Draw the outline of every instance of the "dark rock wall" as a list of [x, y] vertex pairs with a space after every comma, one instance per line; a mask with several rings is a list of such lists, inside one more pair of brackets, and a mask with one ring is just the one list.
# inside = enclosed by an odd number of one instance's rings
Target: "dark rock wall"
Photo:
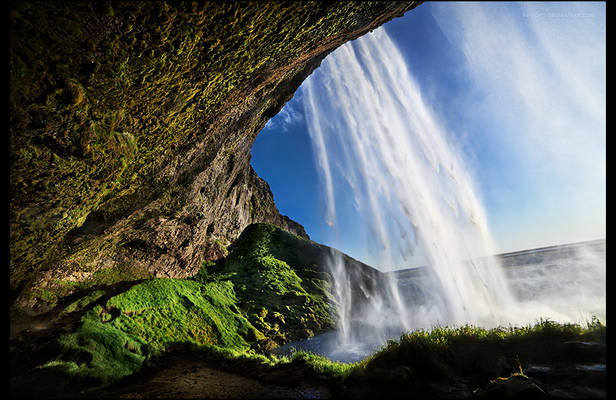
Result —
[[204, 260], [225, 256], [226, 246], [252, 222], [269, 222], [306, 238], [303, 226], [278, 213], [269, 187], [249, 166], [252, 142], [267, 121], [279, 111], [303, 81], [334, 48], [417, 6], [417, 2], [245, 2], [241, 3], [201, 2], [13, 2], [10, 12], [10, 220], [11, 295], [20, 305], [35, 306], [40, 300], [71, 291], [78, 282], [94, 280], [102, 284], [137, 277], [183, 277], [195, 274]]

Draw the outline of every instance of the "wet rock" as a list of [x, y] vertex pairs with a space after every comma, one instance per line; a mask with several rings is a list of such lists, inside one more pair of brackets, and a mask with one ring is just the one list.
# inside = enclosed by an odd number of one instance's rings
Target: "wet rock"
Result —
[[606, 347], [605, 343], [595, 342], [571, 341], [563, 343], [564, 352], [569, 358], [580, 361], [601, 359], [605, 361], [606, 353]]
[[546, 397], [546, 393], [541, 382], [535, 379], [522, 374], [515, 374], [505, 378], [498, 378], [492, 381], [482, 390], [475, 393], [481, 398], [497, 398], [520, 399], [537, 399]]
[[269, 338], [265, 339], [264, 339], [257, 342], [256, 347], [260, 352], [268, 352], [273, 350], [278, 347], [278, 343], [277, 343], [273, 340]]

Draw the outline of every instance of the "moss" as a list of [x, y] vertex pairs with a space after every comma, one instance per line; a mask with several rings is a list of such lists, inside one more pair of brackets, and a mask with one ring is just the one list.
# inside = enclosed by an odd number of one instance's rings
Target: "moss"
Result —
[[[177, 344], [201, 346], [217, 346], [239, 354], [249, 350], [249, 344], [263, 339], [263, 335], [254, 328], [238, 309], [232, 283], [227, 281], [202, 284], [193, 280], [154, 279], [133, 286], [128, 290], [109, 299], [103, 306], [98, 305], [89, 310], [81, 319], [75, 332], [57, 338], [57, 356], [39, 367], [62, 372], [76, 380], [87, 380], [100, 384], [111, 382], [137, 371], [147, 357], [160, 353]], [[102, 294], [98, 290], [68, 306], [63, 312], [71, 312], [79, 308], [85, 308]]]
[[[112, 268], [102, 268], [91, 273], [89, 277], [81, 280], [60, 280], [48, 281], [46, 288], [27, 288], [21, 293], [25, 298], [32, 299], [41, 300], [51, 307], [55, 307], [60, 299], [80, 291], [85, 291], [95, 286], [107, 286], [123, 282], [137, 281], [153, 277], [151, 273], [128, 265], [120, 264]], [[80, 271], [87, 270], [86, 256], [94, 257], [94, 254], [82, 253], [77, 252], [67, 266], [69, 269], [73, 264], [73, 268]], [[104, 252], [104, 247], [99, 250]]]
[[237, 301], [231, 282], [213, 282], [204, 285], [191, 280], [155, 279], [133, 287], [128, 291], [113, 298], [107, 303], [107, 307], [118, 309], [119, 316], [113, 320], [112, 324], [126, 332], [139, 336], [156, 348], [162, 349], [171, 342], [192, 342], [198, 344], [213, 344], [231, 348], [247, 349], [249, 346], [246, 340], [255, 339], [254, 329], [241, 314], [235, 305]]
[[57, 342], [59, 354], [57, 358], [46, 363], [38, 368], [61, 371], [67, 375], [79, 380], [87, 380], [94, 383], [94, 386], [110, 382], [132, 373], [138, 369], [151, 350], [147, 343], [138, 337], [125, 332], [108, 323], [104, 323], [98, 313], [98, 309], [93, 309], [82, 318], [80, 327], [74, 333], [60, 337]]
[[[74, 291], [83, 291], [87, 293], [64, 308], [62, 314], [87, 310], [75, 332], [62, 336], [58, 341], [58, 355], [41, 367], [63, 372], [77, 379], [90, 379], [100, 383], [112, 381], [136, 371], [149, 355], [158, 354], [176, 345], [211, 346], [227, 349], [234, 354], [251, 354], [254, 349], [259, 350], [267, 339], [282, 342], [305, 336], [307, 330], [317, 332], [331, 326], [330, 312], [325, 293], [306, 284], [314, 277], [300, 266], [294, 266], [287, 263], [302, 260], [302, 256], [294, 246], [303, 245], [312, 246], [311, 242], [286, 232], [272, 225], [256, 224], [229, 248], [229, 256], [216, 262], [206, 261], [197, 275], [186, 279], [150, 279], [133, 285], [129, 289], [110, 298], [103, 304], [94, 305], [104, 292], [105, 284], [122, 280], [127, 274], [113, 268], [99, 270], [86, 282], [61, 282]], [[101, 289], [89, 290], [94, 282], [99, 282]], [[310, 356], [305, 356], [306, 360], [317, 360]]]
[[[203, 272], [190, 279], [152, 279], [133, 286], [128, 290], [110, 298], [105, 304], [92, 306], [103, 292], [94, 291], [66, 307], [64, 311], [87, 310], [75, 332], [61, 336], [56, 343], [56, 356], [41, 365], [41, 369], [61, 372], [90, 385], [108, 383], [135, 372], [149, 359], [179, 345], [203, 352], [214, 360], [226, 360], [236, 367], [302, 365], [327, 380], [352, 387], [364, 385], [390, 388], [394, 391], [404, 387], [422, 390], [423, 382], [443, 381], [455, 376], [469, 376], [485, 381], [522, 372], [525, 365], [547, 362], [569, 362], [571, 357], [563, 348], [563, 343], [570, 341], [597, 341], [605, 343], [606, 326], [597, 320], [590, 321], [586, 327], [574, 324], [560, 324], [546, 320], [531, 326], [487, 329], [470, 326], [413, 331], [402, 336], [399, 341], [389, 341], [380, 351], [358, 363], [339, 363], [307, 352], [296, 352], [291, 358], [260, 355], [252, 351], [266, 338], [281, 340], [290, 338], [301, 326], [295, 324], [312, 311], [312, 318], [319, 318], [309, 301], [303, 306], [277, 294], [276, 290], [294, 288], [289, 293], [301, 293], [304, 301], [315, 295], [293, 285], [305, 283], [297, 273], [273, 286], [257, 271], [262, 267], [266, 273], [273, 263], [278, 268], [292, 268], [281, 260], [256, 267], [254, 283], [236, 278], [240, 272], [230, 259], [204, 263]], [[250, 230], [248, 235], [231, 246], [230, 257], [242, 258], [248, 267], [253, 260], [287, 252], [289, 260], [293, 258], [293, 249], [288, 247], [274, 250], [279, 242], [273, 238], [280, 230], [268, 225], [259, 225]], [[252, 286], [239, 293], [234, 282], [241, 281]]]
[[234, 283], [242, 309], [252, 323], [268, 336], [280, 342], [291, 340], [322, 331], [333, 326], [333, 310], [328, 300], [327, 293], [323, 288], [330, 277], [326, 272], [319, 273], [304, 262], [317, 261], [316, 255], [303, 251], [313, 246], [312, 242], [290, 233], [270, 224], [253, 224], [247, 228], [236, 242], [229, 248], [229, 255], [225, 261], [216, 266], [213, 277], [228, 279]]
[[55, 292], [50, 290], [37, 288], [32, 292], [32, 296], [35, 298], [41, 299], [49, 305], [53, 307], [57, 305], [58, 300], [60, 296]]
[[91, 303], [97, 300], [105, 294], [105, 292], [101, 290], [96, 290], [82, 297], [74, 302], [70, 304], [64, 309], [60, 315], [77, 311], [85, 308]]

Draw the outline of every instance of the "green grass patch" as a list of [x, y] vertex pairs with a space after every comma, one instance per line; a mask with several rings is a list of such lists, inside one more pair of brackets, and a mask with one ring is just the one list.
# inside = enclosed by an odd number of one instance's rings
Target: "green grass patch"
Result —
[[[545, 319], [535, 324], [522, 327], [503, 327], [488, 329], [471, 326], [452, 328], [443, 327], [430, 330], [420, 330], [403, 335], [399, 341], [389, 341], [384, 348], [361, 362], [347, 375], [355, 379], [373, 379], [391, 381], [392, 385], [400, 384], [421, 386], [421, 382], [446, 380], [456, 376], [472, 376], [486, 380], [521, 372], [528, 365], [535, 363], [570, 362], [575, 361], [572, 355], [566, 351], [564, 343], [570, 341], [595, 341], [605, 343], [606, 326], [595, 318], [584, 327], [577, 324], [562, 324]], [[391, 370], [403, 371], [392, 376]]]

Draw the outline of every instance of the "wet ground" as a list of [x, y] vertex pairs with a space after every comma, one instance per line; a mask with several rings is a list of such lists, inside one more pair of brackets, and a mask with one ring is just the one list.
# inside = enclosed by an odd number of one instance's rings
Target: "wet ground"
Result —
[[243, 398], [306, 398], [310, 399], [331, 398], [332, 394], [326, 385], [311, 371], [301, 365], [288, 365], [280, 367], [230, 367], [208, 359], [202, 355], [184, 350], [180, 350], [166, 354], [149, 367], [134, 376], [126, 378], [110, 387], [100, 391], [88, 393], [88, 397], [95, 398]]

